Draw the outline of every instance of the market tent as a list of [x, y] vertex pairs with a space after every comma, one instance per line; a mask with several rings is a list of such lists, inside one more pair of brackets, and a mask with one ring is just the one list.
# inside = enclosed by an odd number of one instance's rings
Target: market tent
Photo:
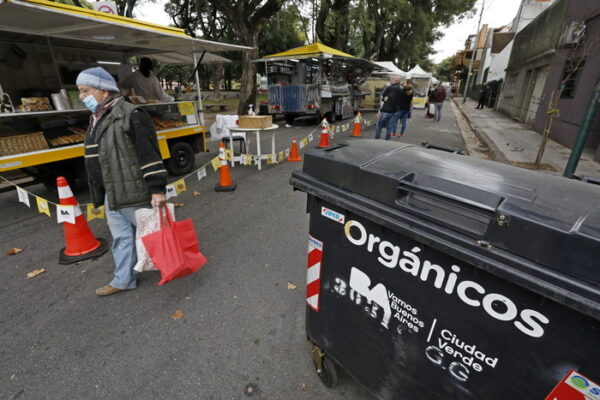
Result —
[[87, 46], [94, 45], [100, 49], [120, 51], [132, 50], [139, 54], [142, 48], [146, 54], [168, 53], [199, 54], [205, 51], [212, 52], [250, 50], [250, 47], [215, 42], [187, 36], [182, 29], [163, 26], [115, 15], [43, 0], [0, 0], [0, 31], [14, 32], [80, 42]]
[[335, 56], [347, 58], [356, 58], [356, 57], [320, 43], [315, 43], [308, 45], [295, 48], [282, 52], [265, 56], [261, 59], [254, 61], [267, 61], [288, 60], [291, 58], [301, 59], [306, 58], [317, 58], [321, 57], [326, 58], [330, 58]]
[[415, 65], [412, 69], [408, 71], [408, 75], [409, 73], [412, 78], [430, 78], [432, 77], [432, 73], [424, 71], [419, 65]]
[[[188, 65], [193, 64], [193, 60], [192, 56], [179, 53], [172, 52], [170, 53], [159, 53], [139, 54], [139, 56], [145, 56], [160, 62], [171, 64], [181, 64]], [[222, 64], [231, 63], [231, 60], [221, 56], [211, 53], [206, 52], [201, 60], [201, 64]]]
[[432, 76], [431, 83], [435, 85], [439, 83], [440, 82], [437, 78], [433, 77]]
[[375, 65], [376, 64], [385, 69], [384, 71], [379, 71], [375, 72], [375, 74], [380, 75], [396, 75], [405, 78], [409, 75], [408, 74], [397, 67], [393, 62], [389, 61], [375, 61]]

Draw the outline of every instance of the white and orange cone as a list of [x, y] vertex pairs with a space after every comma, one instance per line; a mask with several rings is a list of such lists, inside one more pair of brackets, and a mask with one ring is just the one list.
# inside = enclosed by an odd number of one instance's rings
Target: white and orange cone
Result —
[[294, 162], [300, 162], [303, 160], [302, 159], [299, 154], [299, 150], [297, 140], [296, 138], [292, 138], [292, 142], [291, 144], [289, 156], [288, 155], [287, 161]]
[[353, 131], [351, 137], [358, 137], [358, 138], [362, 137], [361, 132], [362, 127], [361, 118], [362, 116], [360, 112], [357, 112], [355, 116], [354, 121]]
[[63, 222], [63, 226], [65, 235], [65, 247], [59, 252], [59, 264], [70, 264], [91, 258], [96, 258], [105, 253], [108, 249], [107, 242], [103, 239], [96, 239], [91, 230], [67, 181], [64, 177], [57, 177], [57, 185], [60, 205], [73, 206], [75, 214], [75, 223]]
[[320, 136], [320, 141], [317, 147], [318, 148], [326, 148], [330, 147], [329, 136], [329, 131], [327, 119], [323, 119], [322, 126], [322, 128]]
[[222, 141], [219, 146], [219, 157], [221, 161], [221, 165], [219, 169], [219, 181], [215, 187], [215, 191], [220, 192], [225, 192], [234, 191], [237, 186], [233, 180], [231, 176], [225, 153], [225, 145]]

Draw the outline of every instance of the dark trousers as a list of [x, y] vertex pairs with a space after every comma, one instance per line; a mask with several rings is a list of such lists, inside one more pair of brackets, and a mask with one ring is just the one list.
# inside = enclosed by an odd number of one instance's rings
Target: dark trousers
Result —
[[485, 101], [485, 97], [487, 96], [480, 96], [478, 104], [476, 108], [481, 109], [483, 109], [485, 104], [484, 105]]

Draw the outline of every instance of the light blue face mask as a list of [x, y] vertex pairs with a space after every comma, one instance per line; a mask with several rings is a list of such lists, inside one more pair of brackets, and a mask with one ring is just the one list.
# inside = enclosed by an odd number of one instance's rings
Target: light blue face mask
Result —
[[93, 95], [89, 95], [82, 100], [82, 101], [86, 107], [87, 108], [92, 112], [95, 112], [98, 106], [98, 102], [97, 101]]

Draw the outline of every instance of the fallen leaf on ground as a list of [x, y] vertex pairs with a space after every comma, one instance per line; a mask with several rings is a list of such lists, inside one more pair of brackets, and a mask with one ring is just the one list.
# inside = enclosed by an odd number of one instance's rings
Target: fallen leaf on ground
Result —
[[173, 205], [175, 208], [182, 207], [186, 204], [184, 203], [178, 202], [174, 202]]
[[37, 269], [32, 271], [28, 273], [27, 274], [27, 278], [32, 278], [46, 272], [47, 271], [43, 268], [39, 269]]
[[181, 319], [184, 315], [182, 311], [180, 310], [176, 310], [174, 314], [170, 317], [174, 320], [178, 320]]
[[288, 290], [293, 290], [297, 288], [297, 286], [290, 282], [288, 282], [287, 285]]
[[201, 192], [195, 191], [193, 193], [194, 196], [200, 196], [201, 194]]
[[7, 253], [9, 256], [17, 254], [23, 251], [22, 249], [18, 248], [14, 247], [16, 248], [11, 248]]

